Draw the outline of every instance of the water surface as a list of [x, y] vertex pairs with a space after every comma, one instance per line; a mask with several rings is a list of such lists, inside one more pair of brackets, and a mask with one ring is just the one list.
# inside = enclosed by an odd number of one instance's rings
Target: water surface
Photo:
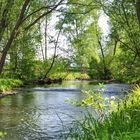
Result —
[[[58, 140], [63, 138], [60, 138], [61, 133], [66, 133], [68, 126], [70, 126], [73, 119], [82, 119], [85, 109], [80, 107], [76, 107], [65, 101], [70, 98], [80, 101], [83, 96], [82, 89], [86, 90], [89, 89], [99, 90], [99, 86], [95, 85], [91, 85], [88, 81], [69, 81], [62, 84], [46, 86], [47, 87], [38, 87], [27, 89], [20, 91], [21, 93], [14, 96], [5, 97], [0, 99], [0, 131], [8, 133], [4, 138], [0, 138], [0, 140], [49, 140], [54, 139]], [[104, 96], [115, 96], [122, 97], [126, 94], [125, 91], [131, 86], [123, 84], [107, 84], [104, 90]]]

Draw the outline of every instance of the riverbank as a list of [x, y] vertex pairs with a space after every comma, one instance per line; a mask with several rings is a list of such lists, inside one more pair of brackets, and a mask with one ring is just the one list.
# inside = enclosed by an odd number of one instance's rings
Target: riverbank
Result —
[[72, 80], [66, 80], [65, 78], [65, 80], [61, 78], [56, 78], [50, 79], [52, 78], [47, 78], [43, 80], [27, 81], [22, 82], [21, 80], [13, 79], [0, 79], [0, 98], [2, 97], [9, 96], [17, 94], [19, 90], [22, 90], [19, 88], [27, 88], [41, 86], [48, 86], [52, 84], [63, 84], [63, 82], [68, 81], [89, 81], [90, 86], [91, 85], [95, 85], [97, 84], [98, 86], [98, 83], [110, 84], [114, 83], [112, 84], [123, 84], [123, 82], [119, 80], [97, 80], [85, 79], [85, 77], [82, 79], [83, 78], [79, 79], [79, 78]]
[[0, 98], [3, 97], [17, 94], [18, 93], [17, 90], [16, 90], [13, 88], [19, 87], [24, 84], [23, 83], [21, 80], [15, 79], [10, 79], [6, 78], [8, 79], [0, 79]]
[[18, 92], [19, 91], [7, 91], [3, 93], [0, 93], [0, 98], [8, 96], [16, 95]]
[[126, 83], [120, 80], [96, 80], [88, 78], [81, 78], [83, 77], [74, 79], [73, 78], [69, 79], [55, 78], [54, 79], [50, 78], [36, 80], [30, 81], [24, 81], [24, 82], [23, 86], [32, 85], [45, 85], [56, 84], [60, 84], [65, 81], [89, 81], [89, 84], [97, 84], [98, 86], [99, 83], [110, 84], [114, 83], [115, 85], [115, 83], [118, 84], [126, 84]]

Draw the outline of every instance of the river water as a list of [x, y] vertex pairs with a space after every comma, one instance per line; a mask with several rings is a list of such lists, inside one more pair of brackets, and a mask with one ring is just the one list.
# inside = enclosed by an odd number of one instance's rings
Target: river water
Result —
[[[78, 119], [76, 120], [82, 119], [85, 109], [81, 107], [76, 107], [65, 101], [71, 98], [79, 102], [84, 95], [81, 91], [82, 89], [87, 90], [89, 89], [96, 90], [100, 88], [99, 86], [90, 84], [90, 81], [67, 81], [57, 85], [52, 85], [44, 87], [37, 87], [25, 89], [18, 94], [14, 96], [8, 96], [0, 99], [0, 132], [6, 132], [5, 137], [0, 137], [0, 140], [58, 140], [64, 138], [60, 138], [60, 135], [67, 132], [68, 127], [70, 126], [73, 119]], [[121, 84], [106, 84], [105, 86], [103, 95], [108, 97], [115, 96], [122, 98], [126, 93], [125, 91], [131, 87], [129, 85]]]

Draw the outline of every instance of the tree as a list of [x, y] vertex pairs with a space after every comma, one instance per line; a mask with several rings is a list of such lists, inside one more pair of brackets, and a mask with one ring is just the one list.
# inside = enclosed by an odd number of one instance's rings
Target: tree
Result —
[[[55, 4], [49, 6], [47, 1], [47, 5], [46, 6], [42, 6], [42, 4], [39, 8], [32, 11], [33, 5], [34, 7], [35, 2], [31, 2], [30, 0], [24, 0], [24, 2], [20, 1], [21, 9], [18, 10], [19, 15], [17, 17], [14, 23], [12, 30], [10, 31], [10, 35], [5, 46], [3, 46], [3, 49], [1, 54], [0, 63], [0, 75], [2, 72], [3, 68], [6, 58], [8, 52], [11, 47], [12, 44], [15, 39], [20, 33], [20, 27], [25, 27], [23, 28], [27, 31], [40, 20], [40, 19], [49, 14], [59, 6], [64, 0], [60, 0], [57, 4]], [[34, 16], [35, 13], [35, 15], [39, 14], [39, 16], [35, 17], [35, 20], [31, 21], [32, 22], [27, 25], [26, 26], [26, 21]], [[2, 29], [4, 26], [4, 28], [6, 27], [2, 24], [4, 23], [2, 17], [0, 22], [1, 24]], [[5, 15], [7, 15], [7, 17], [10, 16], [10, 13]], [[46, 9], [50, 9], [46, 11], [43, 10]], [[53, 2], [53, 3], [56, 1], [54, 0]], [[38, 1], [37, 3], [39, 3]], [[3, 34], [2, 32], [1, 34]], [[7, 2], [8, 4], [8, 1]], [[6, 21], [6, 18], [5, 19]]]
[[140, 24], [140, 0], [136, 0], [136, 11], [139, 24]]
[[[129, 1], [118, 0], [120, 1], [115, 0], [111, 2], [109, 1], [103, 2], [105, 1], [100, 1], [100, 5], [101, 4], [104, 11], [109, 17], [110, 21], [109, 20], [110, 28], [110, 37], [113, 37], [118, 42], [116, 47], [119, 54], [117, 52], [117, 56], [113, 63], [114, 63], [112, 69], [112, 70], [114, 74], [118, 73], [119, 77], [123, 78], [128, 77], [128, 79], [133, 76], [134, 77], [139, 77], [138, 66], [139, 68], [138, 63], [140, 56], [140, 51], [139, 53], [140, 47], [140, 37], [139, 39], [140, 34], [139, 25], [137, 21], [138, 17], [139, 17], [138, 10], [139, 9], [138, 7], [139, 1], [136, 1], [136, 3], [132, 0], [128, 2]], [[117, 71], [119, 67], [120, 71]], [[132, 70], [133, 68], [133, 72], [132, 74]]]
[[[63, 28], [63, 36], [64, 34], [67, 38], [67, 40], [71, 46], [72, 50], [73, 48], [73, 54], [72, 59], [74, 60], [70, 60], [74, 63], [77, 64], [77, 68], [78, 67], [82, 70], [83, 65], [84, 67], [87, 66], [87, 62], [88, 60], [90, 55], [87, 54], [90, 52], [86, 51], [91, 47], [88, 47], [86, 40], [85, 35], [87, 35], [87, 29], [95, 18], [96, 13], [98, 8], [99, 8], [93, 1], [87, 0], [89, 1], [78, 1], [78, 3], [77, 4], [74, 0], [71, 6], [64, 10], [66, 11], [62, 13], [61, 18], [62, 20], [65, 16], [65, 20]], [[58, 23], [58, 27], [61, 22], [61, 19], [60, 22]]]

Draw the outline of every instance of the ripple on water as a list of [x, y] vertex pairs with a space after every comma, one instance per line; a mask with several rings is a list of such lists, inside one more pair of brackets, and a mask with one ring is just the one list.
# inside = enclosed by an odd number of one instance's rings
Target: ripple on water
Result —
[[[84, 109], [82, 108], [73, 106], [69, 103], [65, 102], [66, 99], [73, 98], [78, 101], [80, 101], [82, 96], [84, 95], [80, 93], [81, 88], [82, 89], [93, 89], [95, 90], [99, 88], [98, 86], [89, 85], [87, 81], [87, 83], [83, 82], [70, 82], [68, 87], [68, 83], [66, 86], [62, 85], [58, 85], [57, 87], [53, 87], [45, 88], [41, 87], [32, 89], [25, 89], [25, 92], [21, 91], [21, 94], [18, 94], [14, 96], [7, 97], [0, 99], [0, 130], [8, 132], [7, 133], [6, 140], [51, 140], [51, 139], [55, 140], [60, 139], [59, 135], [62, 133], [67, 133], [67, 129], [69, 125], [70, 126], [73, 119], [82, 119], [84, 115], [83, 116]], [[119, 84], [107, 84], [105, 88], [104, 95], [105, 96], [110, 96], [115, 95], [119, 96], [124, 95], [124, 91], [130, 88], [130, 86], [129, 85]]]

